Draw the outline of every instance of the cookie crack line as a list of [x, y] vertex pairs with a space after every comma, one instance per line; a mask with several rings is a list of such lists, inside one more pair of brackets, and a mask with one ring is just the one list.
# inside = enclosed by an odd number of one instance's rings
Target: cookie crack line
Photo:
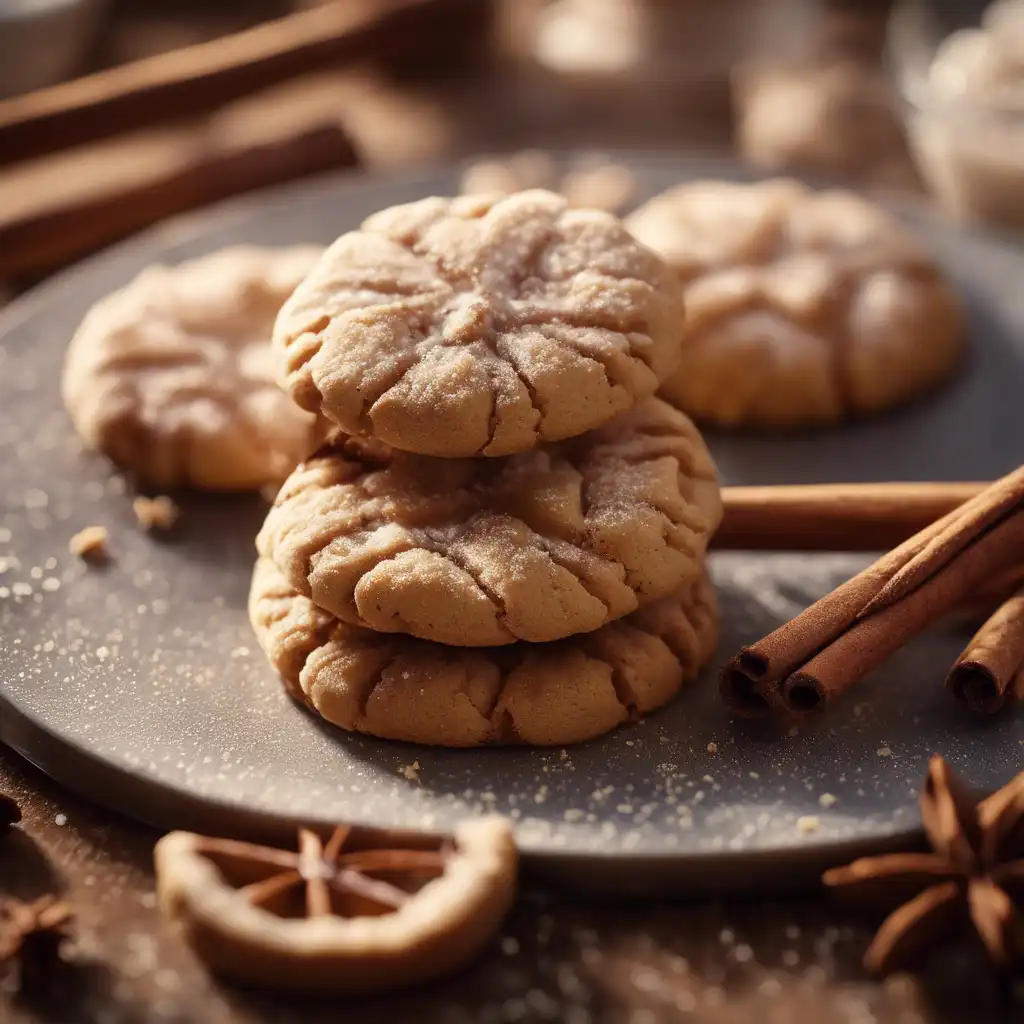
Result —
[[[581, 573], [571, 565], [570, 561], [551, 550], [550, 543], [546, 538], [540, 537], [540, 549], [550, 558], [553, 563], [571, 574], [584, 591], [591, 597], [597, 601], [605, 608], [606, 616], [611, 616], [611, 605], [592, 588]], [[611, 558], [605, 561], [616, 564]]]
[[387, 674], [401, 661], [403, 656], [401, 652], [397, 652], [386, 662], [376, 674], [368, 686], [364, 687], [358, 695], [357, 708], [357, 724], [363, 724], [367, 720], [369, 704], [376, 690], [382, 685]]
[[504, 599], [487, 584], [483, 581], [478, 570], [471, 566], [464, 557], [449, 547], [434, 549], [434, 553], [438, 554], [450, 561], [469, 576], [477, 587], [491, 602], [496, 611], [496, 617], [499, 624], [503, 626], [510, 636], [514, 636], [508, 628], [507, 621], [507, 608]]

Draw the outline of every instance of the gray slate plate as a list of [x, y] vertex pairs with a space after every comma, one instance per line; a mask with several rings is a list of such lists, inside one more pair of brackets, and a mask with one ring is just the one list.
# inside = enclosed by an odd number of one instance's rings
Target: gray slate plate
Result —
[[[530, 862], [566, 884], [636, 892], [669, 886], [756, 887], [805, 882], [817, 868], [864, 850], [907, 843], [917, 826], [916, 795], [929, 754], [941, 751], [976, 787], [995, 788], [1024, 763], [1024, 715], [981, 723], [963, 718], [941, 690], [943, 674], [967, 639], [966, 631], [937, 631], [908, 647], [819, 722], [797, 731], [731, 721], [717, 702], [712, 671], [664, 712], [604, 739], [569, 750], [440, 751], [350, 736], [325, 726], [288, 701], [254, 643], [244, 609], [255, 534], [266, 507], [257, 499], [186, 498], [180, 534], [162, 542], [137, 530], [124, 481], [99, 458], [82, 452], [59, 401], [58, 380], [63, 348], [87, 306], [155, 260], [174, 261], [233, 243], [327, 242], [380, 206], [455, 189], [455, 171], [393, 181], [335, 178], [278, 191], [165, 227], [56, 278], [6, 311], [0, 328], [0, 737], [59, 780], [103, 803], [162, 826], [269, 834], [300, 820], [439, 829], [464, 816], [492, 810], [512, 815]], [[908, 211], [967, 293], [972, 315], [972, 361], [966, 374], [941, 393], [888, 417], [802, 437], [711, 436], [725, 481], [748, 483], [894, 479], [978, 479], [999, 475], [1024, 460], [1024, 252], [1003, 243], [957, 230]], [[792, 615], [864, 564], [863, 557], [729, 554], [713, 559], [725, 615], [721, 657]], [[645, 194], [694, 175], [738, 176], [733, 167], [663, 157], [631, 159]], [[105, 570], [86, 569], [67, 553], [71, 534], [94, 522], [109, 526], [116, 560]], [[419, 761], [418, 780], [407, 779], [401, 769]]]

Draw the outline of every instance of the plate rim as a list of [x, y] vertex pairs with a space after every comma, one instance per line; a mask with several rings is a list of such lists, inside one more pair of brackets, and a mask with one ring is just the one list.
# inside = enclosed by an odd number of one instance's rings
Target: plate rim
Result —
[[[0, 311], [0, 355], [23, 323], [40, 313], [52, 297], [62, 295], [71, 279], [89, 285], [91, 277], [102, 274], [112, 264], [157, 246], [166, 250], [242, 223], [257, 214], [271, 216], [286, 208], [294, 195], [314, 191], [342, 202], [346, 193], [371, 183], [409, 187], [455, 175], [482, 155], [371, 173], [363, 169], [333, 171], [234, 197], [166, 220], [60, 270], [20, 295]], [[789, 848], [610, 851], [561, 849], [524, 838], [519, 848], [528, 866], [586, 888], [586, 877], [576, 878], [577, 868], [588, 864], [603, 893], [621, 888], [604, 868], [621, 870], [623, 864], [650, 869], [660, 892], [673, 875], [698, 885], [712, 879], [715, 890], [763, 891], [760, 883], [722, 884], [722, 876], [741, 875], [745, 866], [757, 861], [759, 874], [769, 859], [793, 873], [800, 889], [810, 880], [810, 869], [843, 862], [866, 852], [905, 848], [921, 841], [920, 819], [916, 814], [905, 825], [884, 827], [865, 839], [817, 838], [812, 834]], [[45, 751], [50, 744], [123, 779], [154, 789], [169, 800], [165, 806], [193, 804], [206, 816], [261, 821], [256, 830], [281, 833], [303, 822], [326, 826], [328, 820], [294, 818], [190, 791], [188, 787], [159, 779], [141, 766], [131, 771], [79, 739], [62, 736], [11, 697], [7, 680], [0, 676], [0, 741], [63, 786], [112, 811], [160, 828], [169, 827], [164, 821], [109, 803], [78, 787]], [[780, 175], [753, 169], [726, 155], [608, 147], [582, 150], [549, 150], [559, 165], [594, 153], [632, 167], [677, 168], [682, 180], [703, 175], [752, 181], [784, 176], [803, 180], [817, 187], [840, 187], [864, 194], [897, 213], [970, 236], [1021, 258], [1021, 248], [1017, 237], [977, 226], [953, 224], [916, 196], [869, 190], [804, 174]], [[352, 824], [369, 829], [380, 827], [354, 819]], [[245, 825], [242, 834], [255, 834]]]

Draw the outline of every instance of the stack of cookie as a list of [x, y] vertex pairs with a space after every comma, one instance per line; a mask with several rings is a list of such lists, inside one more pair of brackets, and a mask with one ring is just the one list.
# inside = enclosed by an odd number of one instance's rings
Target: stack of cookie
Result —
[[613, 214], [576, 210], [550, 191], [528, 191], [504, 197], [434, 198], [380, 212], [332, 245], [280, 310], [273, 335], [286, 389], [298, 405], [330, 422], [332, 438], [286, 480], [260, 532], [249, 614], [261, 645], [292, 694], [338, 726], [387, 738], [455, 747], [493, 743], [566, 744], [591, 738], [666, 702], [710, 658], [716, 641], [717, 609], [704, 564], [706, 548], [722, 514], [716, 470], [698, 432], [686, 416], [652, 396], [678, 361], [683, 315], [679, 281], [660, 258], [636, 242]]

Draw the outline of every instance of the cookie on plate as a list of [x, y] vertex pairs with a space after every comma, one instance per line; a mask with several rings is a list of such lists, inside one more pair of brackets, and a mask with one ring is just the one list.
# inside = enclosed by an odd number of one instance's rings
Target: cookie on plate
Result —
[[683, 184], [651, 200], [628, 219], [636, 238], [660, 252], [678, 273], [687, 307], [681, 363], [662, 389], [662, 395], [700, 421], [732, 426], [796, 427], [823, 424], [888, 409], [934, 387], [953, 372], [965, 351], [965, 322], [959, 299], [937, 263], [899, 221], [873, 203], [843, 190], [815, 191], [793, 180], [777, 179], [754, 184], [702, 181]]
[[517, 644], [505, 648], [459, 649], [405, 636], [387, 635], [344, 624], [295, 591], [273, 563], [261, 558], [255, 569], [249, 600], [249, 613], [258, 641], [291, 695], [337, 726], [387, 739], [452, 747], [467, 747], [494, 744], [564, 745], [594, 738], [664, 704], [711, 659], [717, 642], [718, 612], [713, 585], [703, 570], [678, 591], [592, 633], [549, 644]]
[[442, 460], [400, 452], [373, 440], [340, 438], [296, 469], [282, 487], [256, 542], [261, 554], [277, 563], [292, 587], [343, 621], [383, 632], [400, 632], [455, 646], [492, 646], [523, 640], [541, 642], [592, 631], [650, 601], [667, 596], [700, 574], [706, 547], [722, 516], [716, 469], [700, 435], [688, 418], [664, 402], [650, 397], [613, 422], [582, 437], [504, 459]]
[[379, 212], [336, 241], [282, 309], [273, 331], [286, 386], [301, 407], [322, 414], [348, 434], [371, 436], [401, 450], [442, 457], [504, 456], [593, 430], [654, 392], [678, 361], [683, 312], [681, 295], [671, 272], [655, 254], [636, 243], [617, 218], [607, 213], [569, 209], [565, 198], [539, 189], [502, 197], [431, 198]]
[[82, 438], [147, 485], [160, 489], [191, 487], [213, 490], [246, 490], [282, 480], [317, 444], [316, 417], [299, 409], [277, 385], [270, 336], [278, 309], [324, 250], [304, 246], [281, 249], [234, 247], [175, 266], [151, 266], [122, 289], [101, 300], [87, 314], [68, 347], [62, 382], [63, 399]]

